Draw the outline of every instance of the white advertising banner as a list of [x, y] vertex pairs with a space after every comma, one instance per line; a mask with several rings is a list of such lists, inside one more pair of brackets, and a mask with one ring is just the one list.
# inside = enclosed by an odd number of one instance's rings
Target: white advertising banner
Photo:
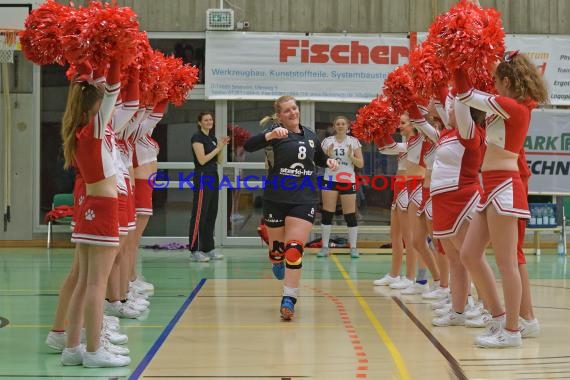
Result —
[[559, 36], [551, 35], [547, 36], [539, 35], [508, 35], [505, 42], [507, 50], [519, 50], [529, 56], [537, 66], [539, 70], [543, 75], [548, 87], [550, 98], [550, 103], [554, 105], [570, 105], [570, 36]]
[[530, 129], [525, 142], [525, 149], [528, 163], [532, 174], [529, 183], [529, 192], [533, 194], [560, 194], [570, 195], [570, 111], [560, 110], [535, 110], [532, 115]]
[[205, 94], [208, 99], [242, 99], [273, 100], [284, 94], [295, 96], [299, 100], [359, 102], [369, 103], [381, 90], [385, 77], [398, 66], [408, 62], [409, 52], [409, 41], [405, 35], [313, 35], [280, 33], [221, 32], [206, 32], [206, 61]]

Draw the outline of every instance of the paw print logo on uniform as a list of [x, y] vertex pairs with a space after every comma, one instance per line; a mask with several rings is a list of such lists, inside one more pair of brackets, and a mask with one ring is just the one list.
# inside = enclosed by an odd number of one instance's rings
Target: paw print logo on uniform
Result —
[[78, 200], [78, 204], [81, 205], [82, 205], [85, 199], [85, 196], [83, 195], [81, 195]]
[[92, 209], [88, 209], [85, 213], [85, 219], [91, 221], [93, 221], [95, 218], [95, 213]]

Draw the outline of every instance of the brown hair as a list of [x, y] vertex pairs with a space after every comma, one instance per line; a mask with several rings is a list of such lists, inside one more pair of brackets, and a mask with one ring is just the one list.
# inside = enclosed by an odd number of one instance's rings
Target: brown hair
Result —
[[[210, 115], [215, 122], [215, 117], [213, 112], [209, 111], [203, 111], [199, 113], [197, 117], [197, 129], [200, 131], [202, 131], [200, 124], [204, 116]], [[208, 133], [209, 136], [215, 136], [215, 132], [213, 127]]]
[[78, 127], [87, 124], [93, 116], [91, 112], [96, 103], [102, 99], [103, 95], [103, 88], [84, 82], [81, 83], [71, 82], [68, 92], [66, 108], [62, 119], [62, 123], [60, 133], [63, 145], [64, 163], [64, 168], [67, 169], [71, 167], [75, 158], [76, 142], [76, 131]]
[[471, 117], [476, 124], [482, 127], [485, 127], [486, 114], [484, 111], [471, 107], [470, 108], [470, 113]]
[[[347, 125], [347, 133], [348, 135], [351, 124], [349, 118], [343, 115], [340, 115], [335, 117], [332, 124], [334, 130], [334, 127], [337, 121], [341, 119], [343, 119], [346, 121]], [[336, 128], [333, 135], [336, 135]]]
[[[209, 115], [214, 119], [214, 113], [210, 111], [203, 111], [199, 113], [197, 117], [197, 122], [201, 122], [204, 116]], [[198, 128], [200, 128], [199, 124], [197, 124]]]
[[521, 102], [530, 98], [539, 103], [544, 103], [549, 99], [547, 88], [544, 80], [536, 67], [525, 54], [516, 53], [506, 53], [506, 60], [501, 62], [496, 69], [496, 74], [499, 79], [508, 78], [510, 84], [509, 88], [517, 101]]
[[280, 112], [281, 108], [281, 103], [283, 103], [292, 100], [297, 104], [297, 100], [293, 97], [288, 95], [283, 95], [276, 100], [273, 105], [275, 113], [273, 115], [264, 117], [260, 122], [260, 125], [264, 125], [270, 122], [271, 121], [277, 123], [278, 121], [277, 114]]

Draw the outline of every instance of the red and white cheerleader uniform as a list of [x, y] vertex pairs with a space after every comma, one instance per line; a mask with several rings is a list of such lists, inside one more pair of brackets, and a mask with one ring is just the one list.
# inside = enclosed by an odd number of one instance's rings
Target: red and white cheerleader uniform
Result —
[[[412, 106], [409, 110], [410, 120], [413, 126], [423, 134], [426, 138], [426, 148], [424, 151], [423, 161], [427, 170], [432, 171], [435, 158], [436, 143], [439, 140], [440, 132], [427, 122], [422, 114], [427, 114], [427, 111], [419, 106]], [[418, 208], [417, 215], [420, 216], [425, 213], [427, 219], [432, 221], [432, 202], [430, 194], [430, 184], [424, 181], [422, 185], [422, 201], [420, 207]]]
[[470, 219], [480, 200], [482, 190], [479, 181], [479, 171], [485, 149], [485, 131], [479, 126], [474, 124], [471, 118], [469, 108], [458, 102], [455, 106], [455, 111], [457, 122], [457, 129], [443, 131], [437, 145], [436, 154], [431, 182], [431, 192], [433, 208], [433, 231], [434, 238], [447, 238], [455, 235], [466, 220]]
[[[115, 155], [115, 137], [110, 122], [114, 106], [120, 90], [120, 72], [118, 62], [113, 62], [110, 68], [103, 98], [98, 112], [93, 119], [86, 125], [77, 129], [76, 134], [76, 141], [75, 164], [86, 184], [92, 184], [117, 175], [114, 161]], [[71, 241], [77, 243], [111, 246], [119, 246], [118, 198], [86, 195], [83, 204], [79, 206]]]
[[[159, 145], [151, 136], [154, 128], [162, 118], [167, 105], [166, 100], [157, 104], [152, 110], [147, 108], [146, 113], [147, 115], [138, 126], [132, 137], [135, 147], [133, 159], [133, 164], [134, 168], [156, 161], [159, 153]], [[140, 215], [153, 215], [152, 198], [153, 188], [147, 179], [143, 179], [135, 178], [135, 203], [136, 213]]]
[[[487, 112], [486, 141], [487, 145], [493, 145], [518, 155], [523, 147], [530, 123], [531, 110], [537, 104], [530, 99], [524, 102], [519, 102], [509, 97], [489, 94], [472, 88], [464, 72], [458, 71], [455, 75], [456, 84], [458, 92], [457, 99], [467, 105]], [[484, 192], [477, 210], [482, 212], [491, 203], [494, 207], [498, 214], [526, 219], [530, 218], [527, 196], [519, 171], [492, 170], [482, 172], [482, 176]]]
[[120, 101], [116, 104], [113, 119], [114, 130], [117, 136], [117, 150], [119, 154], [117, 164], [117, 168], [123, 175], [124, 183], [124, 187], [118, 185], [119, 201], [119, 210], [120, 232], [123, 235], [127, 235], [129, 231], [136, 230], [136, 218], [132, 204], [134, 203], [134, 195], [132, 191], [130, 173], [128, 168], [132, 166], [132, 156], [129, 151], [130, 147], [128, 143], [128, 128], [129, 124], [136, 120], [136, 114], [139, 108], [139, 90], [138, 69], [131, 75], [124, 94], [124, 102]]
[[[408, 194], [407, 189], [405, 185], [405, 181], [396, 180], [394, 183], [394, 193], [391, 208], [393, 211], [397, 207], [402, 211], [407, 211], [408, 205]], [[403, 152], [398, 154], [397, 161], [398, 167], [397, 172], [406, 171], [406, 161], [407, 153]]]

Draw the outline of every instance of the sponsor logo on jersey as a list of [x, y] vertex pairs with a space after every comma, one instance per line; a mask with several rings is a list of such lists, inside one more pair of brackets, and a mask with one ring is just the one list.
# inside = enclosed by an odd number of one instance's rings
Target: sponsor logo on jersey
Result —
[[287, 168], [281, 168], [280, 171], [280, 175], [293, 176], [297, 177], [306, 176], [310, 176], [314, 173], [313, 172], [312, 170], [307, 170], [302, 163], [296, 163]]

